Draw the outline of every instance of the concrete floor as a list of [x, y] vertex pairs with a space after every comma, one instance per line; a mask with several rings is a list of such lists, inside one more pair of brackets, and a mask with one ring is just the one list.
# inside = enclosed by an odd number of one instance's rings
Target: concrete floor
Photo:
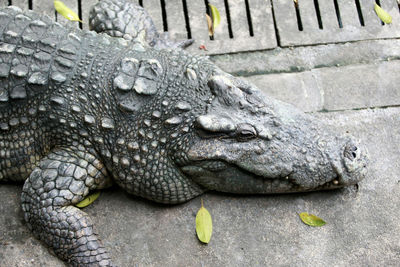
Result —
[[[368, 176], [357, 186], [334, 191], [274, 196], [238, 196], [225, 194], [209, 193], [202, 196], [206, 206], [213, 216], [214, 230], [211, 242], [207, 245], [200, 244], [197, 240], [194, 228], [195, 214], [200, 205], [200, 197], [182, 205], [172, 206], [158, 205], [129, 195], [116, 188], [104, 191], [99, 199], [85, 210], [93, 219], [97, 226], [97, 230], [118, 266], [198, 266], [397, 266], [400, 262], [400, 175], [399, 153], [400, 149], [400, 108], [388, 108], [315, 114], [334, 128], [343, 131], [348, 131], [359, 138], [368, 148], [371, 159]], [[63, 266], [62, 262], [50, 254], [46, 248], [32, 236], [24, 224], [19, 203], [20, 186], [10, 185], [1, 185], [0, 190], [0, 238], [0, 266]], [[297, 214], [304, 211], [314, 213], [326, 220], [327, 225], [320, 228], [312, 228], [305, 225], [300, 221]]]
[[[397, 78], [400, 71], [399, 39], [392, 39], [289, 48], [216, 56], [210, 58], [222, 68], [237, 75], [241, 75], [257, 85], [268, 95], [289, 102], [323, 120], [337, 131], [350, 133], [366, 145], [370, 155], [369, 174], [356, 186], [334, 191], [272, 196], [242, 196], [214, 193], [206, 193], [202, 197], [213, 218], [214, 230], [211, 242], [207, 246], [198, 242], [195, 233], [195, 215], [200, 205], [200, 197], [182, 205], [172, 206], [159, 205], [128, 195], [117, 188], [103, 191], [99, 199], [85, 210], [95, 222], [97, 231], [118, 266], [400, 266], [400, 91]], [[0, 185], [0, 266], [65, 266], [33, 237], [24, 223], [19, 201], [22, 185]], [[328, 222], [324, 227], [314, 228], [303, 225], [297, 214], [304, 211], [316, 214]]]

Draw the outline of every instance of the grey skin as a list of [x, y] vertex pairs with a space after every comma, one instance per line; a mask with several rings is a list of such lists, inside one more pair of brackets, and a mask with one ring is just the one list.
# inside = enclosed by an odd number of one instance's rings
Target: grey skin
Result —
[[114, 182], [128, 192], [157, 202], [173, 204], [185, 202], [209, 190], [259, 194], [297, 192], [337, 188], [357, 183], [365, 176], [367, 160], [364, 150], [350, 138], [330, 131], [318, 120], [288, 105], [263, 95], [256, 87], [224, 72], [205, 58], [190, 55], [181, 50], [172, 49], [166, 50], [146, 49], [139, 44], [133, 44], [122, 39], [65, 27], [33, 12], [23, 13], [18, 7], [0, 8], [0, 181], [23, 182], [22, 208], [27, 224], [35, 236], [52, 248], [57, 256], [72, 266], [112, 266], [111, 259], [93, 229], [93, 223], [87, 214], [74, 206], [88, 195], [90, 191], [105, 188]]
[[105, 33], [114, 37], [121, 37], [134, 42], [140, 42], [146, 47], [152, 47], [157, 49], [168, 48], [185, 48], [195, 42], [192, 39], [180, 41], [174, 41], [170, 39], [168, 32], [158, 33], [158, 32], [151, 18], [148, 14], [146, 10], [130, 1], [124, 0], [101, 0], [91, 8], [89, 16], [89, 28], [99, 33]]

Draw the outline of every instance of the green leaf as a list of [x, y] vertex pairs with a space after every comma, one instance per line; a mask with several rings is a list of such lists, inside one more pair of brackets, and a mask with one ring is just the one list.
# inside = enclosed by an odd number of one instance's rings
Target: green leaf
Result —
[[203, 204], [203, 200], [201, 200], [201, 207], [197, 213], [196, 218], [196, 230], [197, 236], [200, 241], [204, 243], [209, 243], [212, 233], [212, 219], [210, 214], [207, 209], [204, 208]]
[[82, 22], [77, 14], [69, 8], [61, 1], [54, 1], [54, 6], [57, 12], [63, 16], [67, 19], [71, 21], [77, 21]]
[[219, 12], [217, 8], [213, 5], [209, 4], [209, 5], [211, 12], [212, 21], [213, 25], [213, 29], [217, 28], [221, 21], [220, 13]]
[[100, 191], [98, 191], [94, 193], [89, 195], [84, 199], [80, 202], [75, 205], [76, 207], [83, 208], [89, 205], [95, 201], [99, 196], [100, 195]]
[[300, 217], [303, 222], [308, 225], [311, 226], [317, 227], [322, 226], [326, 224], [326, 222], [320, 218], [312, 214], [310, 214], [306, 212], [303, 212], [299, 214]]
[[392, 18], [390, 14], [389, 14], [378, 5], [375, 3], [374, 9], [379, 18], [381, 19], [383, 23], [390, 24], [392, 22]]

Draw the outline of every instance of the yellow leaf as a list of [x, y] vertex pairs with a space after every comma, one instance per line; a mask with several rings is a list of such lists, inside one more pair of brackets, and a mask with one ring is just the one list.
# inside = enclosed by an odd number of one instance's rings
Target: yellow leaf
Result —
[[374, 9], [379, 18], [381, 19], [383, 23], [390, 24], [392, 22], [392, 18], [390, 14], [389, 14], [378, 5], [375, 3]]
[[208, 27], [209, 36], [213, 36], [214, 32], [212, 20], [208, 14], [205, 14], [206, 16]]
[[212, 22], [213, 26], [213, 30], [215, 30], [215, 28], [217, 28], [220, 23], [221, 19], [220, 14], [217, 8], [213, 5], [209, 4], [209, 5], [211, 12]]
[[80, 202], [75, 205], [76, 207], [83, 208], [89, 205], [95, 201], [99, 196], [100, 195], [100, 191], [98, 191], [94, 193], [89, 195], [84, 199]]
[[57, 12], [63, 16], [67, 19], [71, 21], [77, 21], [82, 22], [77, 14], [69, 8], [61, 1], [54, 1], [54, 6]]
[[299, 214], [299, 215], [302, 221], [306, 224], [312, 226], [322, 226], [326, 224], [326, 222], [320, 218], [312, 214], [310, 214], [306, 212], [303, 212]]
[[212, 219], [210, 213], [204, 208], [203, 204], [203, 200], [201, 200], [201, 207], [198, 212], [196, 216], [196, 232], [199, 240], [204, 243], [209, 243], [212, 233]]

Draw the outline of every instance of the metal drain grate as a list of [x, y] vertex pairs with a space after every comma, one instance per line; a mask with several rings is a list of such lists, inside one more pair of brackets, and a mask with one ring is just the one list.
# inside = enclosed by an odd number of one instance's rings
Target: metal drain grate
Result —
[[[179, 39], [193, 38], [197, 41], [188, 50], [193, 53], [219, 54], [246, 51], [269, 49], [275, 48], [278, 42], [281, 47], [352, 41], [371, 39], [400, 38], [400, 10], [397, 0], [297, 0], [298, 5], [292, 0], [130, 0], [145, 7], [151, 16], [159, 30], [169, 31], [172, 38]], [[25, 9], [29, 8], [46, 14], [60, 22], [67, 22], [64, 18], [55, 13], [52, 0], [0, 0], [0, 6], [12, 4]], [[81, 16], [86, 23], [82, 25], [74, 24], [87, 30], [87, 20], [90, 7], [99, 0], [63, 0], [64, 3]], [[209, 13], [208, 3], [216, 6], [221, 14], [221, 22], [214, 35], [214, 39], [210, 41], [205, 13]], [[375, 1], [391, 14], [393, 21], [390, 25], [383, 24], [376, 15], [373, 8]], [[199, 45], [204, 45], [206, 52], [199, 50]]]
[[[276, 47], [277, 45], [273, 20], [271, 5], [269, 0], [207, 0], [203, 1], [197, 0], [131, 0], [141, 5], [149, 12], [159, 30], [169, 31], [172, 38], [177, 39], [183, 39], [192, 38], [197, 41], [188, 50], [194, 53], [199, 53], [199, 46], [204, 45], [208, 51], [207, 54], [215, 54], [245, 51], [268, 49]], [[24, 9], [30, 8], [39, 12], [43, 12], [58, 21], [63, 22], [67, 21], [62, 17], [55, 14], [52, 0], [0, 0], [0, 6], [11, 4], [16, 5]], [[221, 22], [214, 35], [214, 40], [210, 40], [208, 33], [208, 28], [205, 15], [208, 9], [208, 3], [212, 4], [217, 7], [221, 15]], [[89, 8], [98, 0], [63, 0], [64, 3], [82, 17], [84, 21], [88, 18]], [[84, 23], [81, 28], [87, 29], [87, 24]]]
[[392, 24], [386, 25], [381, 22], [374, 11], [374, 1], [358, 0], [298, 0], [297, 6], [293, 0], [272, 0], [275, 16], [277, 29], [279, 36], [280, 45], [285, 46], [304, 45], [351, 41], [371, 39], [392, 38], [400, 37], [400, 14], [399, 7], [396, 0], [377, 0], [377, 3], [391, 15], [393, 19]]
[[[198, 53], [200, 44], [205, 46], [208, 54], [215, 54], [267, 49], [273, 48], [277, 46], [271, 5], [269, 0], [208, 0], [204, 1], [198, 0], [167, 0], [163, 1], [157, 0], [143, 0], [143, 5], [149, 12], [155, 22], [158, 29], [163, 29], [169, 32], [172, 38], [179, 39], [193, 38], [197, 41], [188, 50], [194, 53]], [[221, 17], [221, 22], [215, 31], [214, 40], [209, 40], [207, 23], [205, 15], [208, 10], [208, 3], [216, 6], [220, 13]]]

